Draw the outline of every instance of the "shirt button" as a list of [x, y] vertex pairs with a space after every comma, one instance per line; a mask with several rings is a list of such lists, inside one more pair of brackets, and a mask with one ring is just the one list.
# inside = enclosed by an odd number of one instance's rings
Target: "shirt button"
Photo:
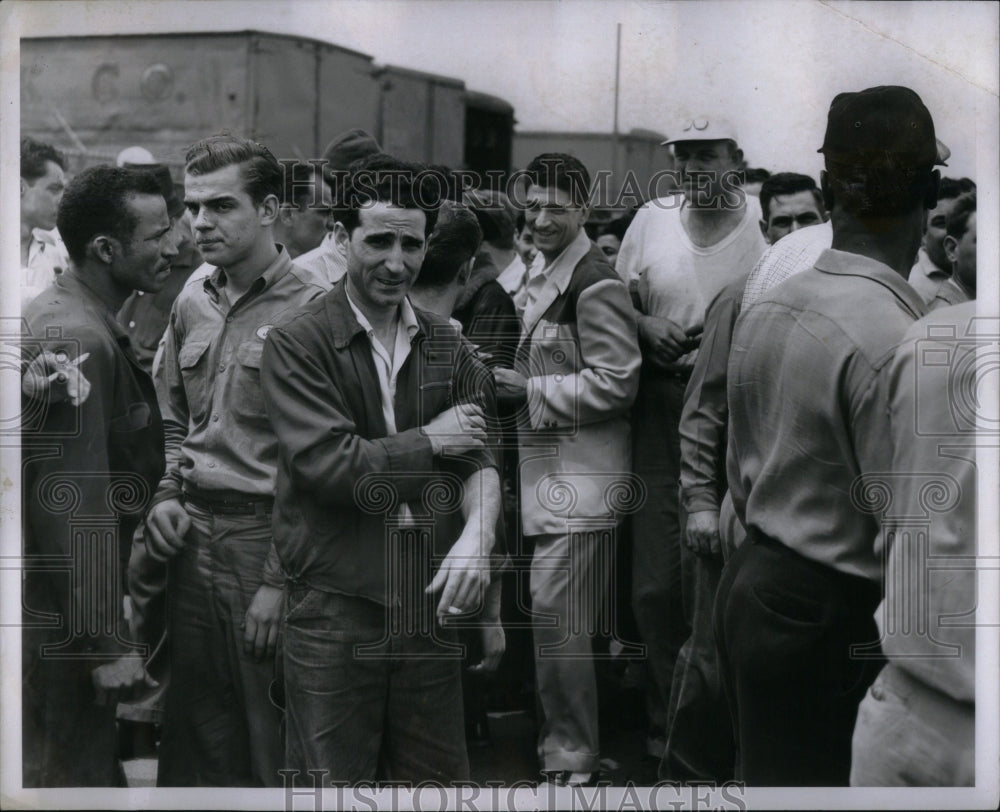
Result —
[[222, 372], [225, 370], [226, 366], [223, 362], [219, 366], [219, 371]]
[[207, 467], [211, 468], [215, 468], [217, 466], [216, 465], [215, 461], [210, 461], [207, 463]]
[[129, 328], [134, 328], [135, 326], [135, 321], [130, 321], [129, 324]]
[[212, 422], [218, 422], [220, 418], [218, 414], [213, 414], [211, 418]]
[[233, 317], [231, 316], [227, 316], [226, 321], [227, 323], [231, 323], [233, 321]]
[[144, 291], [137, 291], [137, 295], [140, 297], [144, 296]]

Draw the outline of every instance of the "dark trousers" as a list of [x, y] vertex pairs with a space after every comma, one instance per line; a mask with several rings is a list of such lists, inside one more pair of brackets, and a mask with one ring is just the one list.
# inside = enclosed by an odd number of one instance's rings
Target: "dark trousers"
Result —
[[660, 779], [673, 781], [712, 781], [721, 784], [733, 777], [735, 758], [732, 723], [722, 686], [713, 622], [713, 607], [723, 568], [722, 557], [700, 556], [683, 545], [681, 552], [683, 568], [685, 607], [692, 631], [679, 652], [674, 672], [667, 717], [667, 742], [660, 768]]
[[752, 786], [847, 786], [850, 774], [852, 737], [858, 706], [885, 661], [877, 654], [852, 652], [852, 645], [864, 646], [879, 640], [873, 615], [880, 600], [880, 584], [844, 573], [803, 557], [782, 544], [753, 530], [728, 564], [720, 582], [715, 607], [715, 629], [724, 684], [733, 719], [738, 752], [736, 778]]
[[269, 687], [275, 675], [274, 658], [257, 659], [245, 651], [243, 625], [248, 608], [262, 582], [262, 574], [271, 539], [270, 516], [217, 516], [189, 503], [185, 507], [193, 523], [184, 548], [170, 563], [167, 595], [171, 679], [166, 696], [157, 786], [280, 786], [282, 755], [279, 711], [270, 701]]
[[296, 786], [313, 787], [314, 777], [307, 770], [321, 770], [317, 783], [394, 781], [415, 783], [434, 781], [444, 784], [470, 779], [465, 740], [461, 677], [462, 652], [454, 629], [444, 629], [433, 620], [434, 604], [424, 601], [422, 619], [415, 623], [410, 610], [385, 607], [367, 599], [296, 585], [288, 592], [283, 649], [286, 710], [286, 767], [299, 772], [292, 777]]
[[644, 370], [633, 414], [633, 471], [645, 483], [648, 495], [645, 504], [632, 516], [632, 605], [638, 630], [647, 650], [648, 670], [655, 688], [651, 696], [651, 717], [665, 716], [678, 652], [690, 633], [684, 614], [682, 596], [680, 520], [679, 515], [679, 478], [680, 460], [679, 427], [686, 383], [679, 379]]

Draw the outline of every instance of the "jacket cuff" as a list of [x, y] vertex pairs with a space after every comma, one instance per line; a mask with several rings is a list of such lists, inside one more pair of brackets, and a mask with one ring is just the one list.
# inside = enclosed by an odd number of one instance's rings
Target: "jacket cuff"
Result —
[[720, 509], [719, 501], [714, 488], [709, 487], [686, 490], [682, 490], [681, 495], [681, 502], [687, 514], [690, 514], [701, 511], [713, 511], [718, 513]]

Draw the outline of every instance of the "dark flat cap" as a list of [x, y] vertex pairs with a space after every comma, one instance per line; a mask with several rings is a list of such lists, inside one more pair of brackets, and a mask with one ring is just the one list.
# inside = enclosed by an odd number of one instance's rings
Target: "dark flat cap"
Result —
[[382, 151], [380, 146], [373, 136], [363, 129], [356, 128], [345, 131], [333, 138], [326, 147], [322, 157], [327, 163], [326, 172], [347, 170], [350, 164], [354, 161]]

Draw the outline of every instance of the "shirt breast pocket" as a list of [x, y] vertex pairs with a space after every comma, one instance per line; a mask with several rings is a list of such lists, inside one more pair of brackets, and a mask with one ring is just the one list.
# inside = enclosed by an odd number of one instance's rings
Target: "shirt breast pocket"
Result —
[[236, 399], [234, 406], [236, 411], [248, 417], [255, 418], [264, 418], [266, 413], [261, 392], [260, 370], [264, 343], [260, 341], [249, 341], [238, 345], [235, 356], [238, 366], [234, 388]]
[[208, 348], [210, 344], [206, 341], [189, 341], [180, 348], [178, 355], [178, 363], [184, 387], [185, 395], [192, 420], [199, 422], [207, 412], [209, 405], [208, 401], [209, 395]]

